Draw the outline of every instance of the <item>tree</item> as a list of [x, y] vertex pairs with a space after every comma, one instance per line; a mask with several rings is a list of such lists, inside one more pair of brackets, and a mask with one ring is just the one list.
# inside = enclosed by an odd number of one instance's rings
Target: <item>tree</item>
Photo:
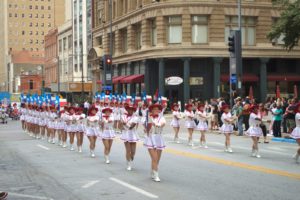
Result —
[[283, 10], [282, 11], [280, 18], [272, 25], [272, 29], [268, 34], [267, 36], [270, 40], [277, 39], [282, 35], [283, 35], [284, 47], [289, 51], [293, 49], [298, 43], [300, 38], [300, 0], [272, 0], [273, 4], [279, 8]]

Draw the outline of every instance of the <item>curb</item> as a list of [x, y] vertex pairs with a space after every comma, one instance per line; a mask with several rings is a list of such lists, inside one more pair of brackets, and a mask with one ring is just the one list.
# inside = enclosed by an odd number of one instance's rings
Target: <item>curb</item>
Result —
[[272, 141], [279, 142], [292, 143], [296, 143], [296, 140], [295, 139], [281, 138], [272, 138]]

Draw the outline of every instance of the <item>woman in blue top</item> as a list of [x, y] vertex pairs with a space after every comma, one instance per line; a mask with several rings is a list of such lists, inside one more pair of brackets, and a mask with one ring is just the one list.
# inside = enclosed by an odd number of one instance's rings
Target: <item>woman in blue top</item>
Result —
[[278, 101], [276, 107], [276, 108], [272, 110], [273, 114], [273, 122], [274, 120], [273, 127], [273, 133], [274, 137], [281, 137], [281, 126], [283, 111], [281, 104]]

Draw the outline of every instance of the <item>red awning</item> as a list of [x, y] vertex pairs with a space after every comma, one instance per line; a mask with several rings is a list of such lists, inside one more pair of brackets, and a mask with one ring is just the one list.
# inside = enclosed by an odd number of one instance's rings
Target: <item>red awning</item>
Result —
[[[258, 76], [253, 74], [244, 74], [242, 77], [242, 81], [245, 82], [258, 82], [259, 80]], [[221, 81], [224, 82], [229, 82], [229, 75], [225, 74], [222, 74], [221, 77]]]
[[122, 83], [140, 83], [144, 82], [144, 74], [135, 74], [137, 75], [132, 75], [125, 78], [120, 81]]
[[113, 84], [116, 84], [120, 82], [120, 79], [121, 81], [124, 77], [125, 78], [129, 76], [123, 75], [121, 76], [113, 77], [112, 80]]
[[275, 75], [268, 75], [267, 78], [268, 81], [300, 81], [300, 75], [294, 75], [288, 74], [290, 75], [282, 75], [284, 74], [278, 75], [279, 74]]

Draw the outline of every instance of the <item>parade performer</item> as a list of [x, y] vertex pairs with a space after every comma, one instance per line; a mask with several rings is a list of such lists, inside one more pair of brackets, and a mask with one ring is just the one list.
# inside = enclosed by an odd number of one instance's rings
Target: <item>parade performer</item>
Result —
[[195, 119], [195, 115], [193, 109], [193, 104], [187, 104], [185, 107], [185, 112], [184, 112], [186, 119], [185, 125], [188, 130], [189, 136], [188, 141], [188, 145], [190, 146], [194, 146], [193, 141], [193, 134], [195, 127], [196, 129], [196, 124], [194, 120]]
[[88, 113], [87, 120], [85, 129], [85, 133], [88, 138], [90, 143], [89, 148], [90, 146], [90, 155], [93, 159], [95, 156], [95, 149], [97, 136], [101, 135], [100, 134], [99, 121], [100, 119], [98, 114], [97, 116], [98, 110], [98, 108], [94, 105], [93, 105], [89, 108]]
[[259, 115], [258, 114], [258, 106], [256, 105], [251, 105], [250, 107], [250, 111], [251, 113], [249, 119], [249, 128], [246, 132], [246, 135], [250, 136], [252, 139], [253, 143], [252, 148], [252, 152], [251, 156], [254, 157], [260, 158], [261, 157], [259, 154], [258, 147], [258, 143], [259, 137], [263, 135], [262, 130], [260, 126], [261, 122], [261, 119]]
[[171, 107], [173, 118], [170, 125], [172, 126], [175, 134], [174, 138], [174, 142], [178, 144], [180, 143], [179, 139], [178, 134], [180, 130], [180, 119], [182, 118], [181, 113], [179, 109], [179, 105], [176, 103], [174, 103]]
[[55, 138], [56, 128], [55, 130], [56, 126], [56, 122], [57, 118], [58, 117], [56, 111], [57, 113], [56, 107], [54, 106], [50, 106], [50, 108], [51, 112], [49, 117], [50, 119], [49, 123], [50, 139], [48, 142], [54, 144], [55, 144]]
[[63, 111], [62, 109], [58, 114], [57, 122], [56, 125], [56, 129], [58, 136], [58, 144], [59, 146], [63, 146], [64, 141], [66, 142], [66, 139], [64, 140], [64, 132], [65, 124], [64, 119], [65, 107]]
[[227, 152], [232, 153], [233, 151], [231, 147], [230, 136], [233, 132], [233, 124], [235, 123], [236, 117], [232, 116], [230, 112], [230, 108], [229, 105], [224, 104], [221, 109], [222, 109], [223, 113], [221, 117], [222, 123], [224, 124], [220, 127], [221, 133], [223, 133], [225, 136], [225, 152]]
[[133, 162], [136, 150], [136, 143], [139, 139], [137, 132], [137, 125], [139, 120], [137, 116], [134, 114], [137, 110], [136, 106], [132, 105], [128, 105], [125, 109], [127, 110], [126, 114], [122, 115], [121, 119], [122, 127], [122, 131], [121, 140], [123, 140], [125, 145], [126, 153], [127, 166], [127, 170], [130, 171], [132, 170], [132, 162]]
[[46, 118], [45, 116], [46, 122], [46, 129], [47, 135], [46, 133], [47, 139], [47, 140], [50, 144], [50, 139], [51, 129], [49, 127], [51, 120], [50, 121], [51, 117], [51, 113], [50, 106], [47, 106], [46, 109]]
[[166, 122], [166, 121], [162, 113], [163, 107], [159, 104], [152, 104], [149, 108], [150, 115], [149, 120], [150, 121], [146, 120], [147, 130], [147, 136], [144, 142], [144, 144], [148, 149], [151, 159], [151, 170], [152, 168], [151, 175], [152, 179], [156, 182], [160, 182], [160, 180], [158, 172], [158, 167], [163, 149], [165, 148], [165, 143], [162, 136], [163, 127], [165, 126]]
[[198, 126], [197, 124], [196, 130], [200, 131], [201, 136], [200, 139], [200, 147], [208, 148], [207, 144], [206, 143], [205, 133], [207, 132], [208, 128], [207, 119], [208, 121], [209, 117], [207, 113], [204, 108], [205, 108], [205, 105], [203, 104], [199, 104], [197, 110], [195, 114], [197, 118], [199, 121]]
[[296, 159], [297, 164], [300, 156], [300, 103], [298, 103], [295, 109], [295, 114], [296, 112], [295, 118], [296, 126], [293, 130], [291, 134], [291, 137], [295, 139], [297, 142], [299, 147], [295, 155], [294, 156], [295, 161]]
[[76, 108], [71, 106], [72, 107], [69, 107], [68, 113], [65, 117], [66, 122], [67, 126], [67, 132], [69, 136], [70, 140], [69, 139], [70, 146], [70, 150], [73, 151], [74, 151], [74, 145], [73, 147], [74, 141], [74, 139], [76, 131], [77, 126], [76, 123], [75, 112]]
[[26, 125], [25, 120], [26, 110], [25, 103], [21, 103], [20, 113], [21, 113], [20, 119], [22, 127], [22, 130], [25, 131], [26, 131]]
[[79, 154], [80, 153], [82, 152], [83, 136], [84, 131], [85, 127], [83, 121], [85, 118], [86, 117], [84, 113], [83, 114], [83, 109], [84, 108], [80, 107], [78, 108], [77, 109], [77, 113], [76, 111], [75, 117], [77, 125], [76, 132], [77, 146]]
[[113, 113], [115, 121], [114, 123], [114, 127], [116, 131], [116, 132], [120, 132], [121, 128], [120, 127], [120, 122], [122, 114], [121, 112], [122, 104], [117, 102], [115, 102], [115, 105]]
[[39, 120], [39, 126], [40, 130], [39, 131], [41, 139], [44, 139], [45, 137], [45, 126], [46, 128], [45, 117], [46, 117], [45, 114], [45, 107], [43, 106], [40, 107]]
[[107, 107], [103, 109], [102, 110], [102, 130], [101, 137], [104, 147], [104, 154], [105, 162], [106, 164], [110, 164], [109, 156], [111, 149], [113, 141], [116, 135], [113, 127], [114, 123], [114, 117], [113, 119], [112, 109], [108, 107]]
[[61, 130], [62, 134], [62, 147], [65, 148], [67, 147], [67, 137], [68, 135], [67, 130], [69, 125], [68, 123], [70, 122], [67, 122], [67, 117], [69, 114], [68, 109], [69, 111], [69, 107], [68, 106], [64, 106], [64, 108], [63, 112], [60, 113], [60, 117], [62, 122], [64, 126], [64, 128], [65, 129]]

